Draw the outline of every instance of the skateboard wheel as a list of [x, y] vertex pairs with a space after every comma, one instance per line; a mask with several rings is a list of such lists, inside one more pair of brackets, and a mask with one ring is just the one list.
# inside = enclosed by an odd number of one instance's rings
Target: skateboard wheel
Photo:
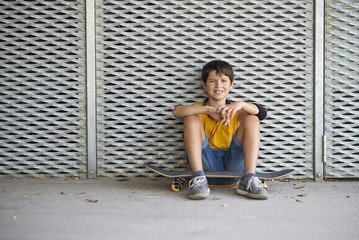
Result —
[[178, 192], [182, 190], [182, 184], [178, 183], [173, 183], [171, 187], [172, 191], [174, 192]]
[[263, 179], [262, 181], [262, 187], [266, 190], [268, 191], [269, 189], [267, 185], [264, 181]]
[[172, 183], [171, 187], [172, 191], [177, 192], [181, 191], [183, 187], [183, 186], [185, 183], [185, 179], [181, 178], [175, 178]]

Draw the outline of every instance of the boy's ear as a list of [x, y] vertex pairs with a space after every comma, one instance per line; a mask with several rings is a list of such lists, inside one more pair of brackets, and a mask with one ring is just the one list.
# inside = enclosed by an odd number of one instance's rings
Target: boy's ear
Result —
[[234, 81], [233, 79], [230, 87], [230, 89], [232, 89], [234, 85]]
[[205, 90], [206, 90], [206, 85], [202, 79], [201, 83], [202, 81], [202, 85]]

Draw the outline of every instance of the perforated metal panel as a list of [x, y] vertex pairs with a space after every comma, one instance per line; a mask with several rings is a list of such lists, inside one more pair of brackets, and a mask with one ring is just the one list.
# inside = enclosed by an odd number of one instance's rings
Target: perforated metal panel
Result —
[[313, 178], [312, 122], [312, 60], [313, 44], [312, 31], [313, 21], [311, 1], [192, 1], [98, 1], [97, 12], [97, 43], [98, 129], [98, 176], [134, 176], [151, 175], [141, 165], [147, 162], [171, 169], [182, 169], [185, 164], [185, 154], [182, 139], [182, 122], [172, 117], [171, 111], [176, 104], [188, 104], [203, 101], [205, 95], [200, 82], [200, 70], [205, 63], [214, 59], [224, 59], [234, 65], [236, 84], [230, 98], [261, 103], [269, 109], [269, 118], [262, 123], [262, 143], [259, 165], [260, 171], [273, 170], [292, 167], [296, 168], [295, 178]]
[[85, 103], [84, 60], [84, 8], [83, 1], [46, 1], [0, 1], [0, 8], [0, 107], [0, 173], [5, 175], [40, 176], [77, 176], [85, 170], [85, 114], [84, 107]]
[[355, 0], [340, 1], [336, 0], [326, 0], [327, 7], [326, 24], [326, 68], [325, 109], [326, 113], [325, 118], [326, 122], [325, 126], [327, 139], [327, 169], [326, 167], [327, 178], [346, 178], [359, 177], [359, 76], [358, 64], [359, 60], [359, 2]]

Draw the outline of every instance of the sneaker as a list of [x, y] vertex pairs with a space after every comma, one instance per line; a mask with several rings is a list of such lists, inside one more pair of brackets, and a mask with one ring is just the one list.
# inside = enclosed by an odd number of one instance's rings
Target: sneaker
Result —
[[244, 176], [243, 176], [236, 191], [238, 194], [244, 196], [255, 199], [264, 199], [262, 200], [268, 199], [268, 197], [267, 190], [264, 189], [260, 180], [252, 173], [248, 173]]
[[205, 176], [198, 176], [193, 178], [192, 178], [189, 183], [189, 198], [193, 200], [199, 200], [207, 198], [209, 195], [210, 191], [207, 180]]

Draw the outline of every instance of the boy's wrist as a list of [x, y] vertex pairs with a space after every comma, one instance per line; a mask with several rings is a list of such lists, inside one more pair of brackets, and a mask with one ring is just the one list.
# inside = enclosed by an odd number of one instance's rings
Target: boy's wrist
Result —
[[216, 108], [213, 106], [207, 106], [208, 110], [207, 111], [207, 115], [210, 115], [212, 111], [212, 109]]

